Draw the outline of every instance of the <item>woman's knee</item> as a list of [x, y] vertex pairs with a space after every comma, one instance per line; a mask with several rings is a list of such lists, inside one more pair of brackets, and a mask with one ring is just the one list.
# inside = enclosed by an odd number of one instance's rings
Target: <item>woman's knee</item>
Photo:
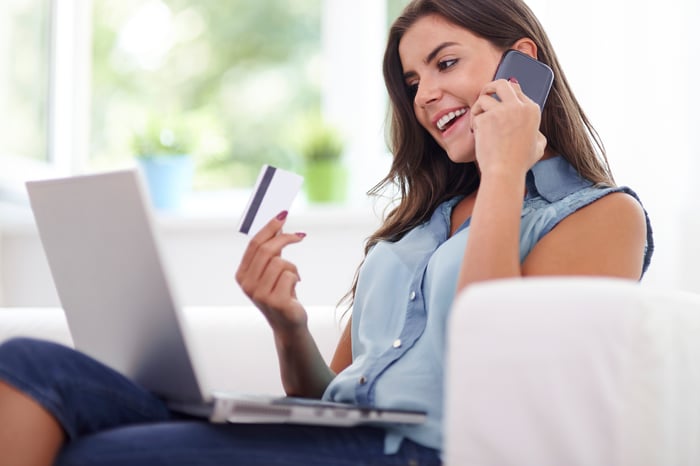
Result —
[[73, 438], [116, 426], [134, 423], [159, 421], [169, 419], [170, 414], [165, 403], [121, 374], [82, 352], [53, 342], [28, 338], [15, 338], [0, 345], [0, 378], [36, 399], [59, 419], [69, 438]]
[[0, 361], [6, 357], [30, 357], [37, 354], [53, 354], [67, 347], [50, 341], [27, 337], [13, 337], [0, 343]]
[[56, 363], [70, 359], [70, 354], [75, 353], [73, 349], [51, 341], [25, 337], [15, 337], [0, 344], [0, 377], [3, 373], [30, 378], [37, 376], [41, 378], [48, 376]]

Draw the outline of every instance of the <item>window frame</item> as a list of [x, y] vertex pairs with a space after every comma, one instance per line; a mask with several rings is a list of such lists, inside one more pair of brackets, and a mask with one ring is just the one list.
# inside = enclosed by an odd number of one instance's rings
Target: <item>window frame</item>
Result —
[[89, 124], [90, 118], [92, 27], [91, 21], [92, 5], [91, 0], [51, 0], [52, 7], [51, 30], [49, 110], [48, 131], [48, 159], [53, 171], [60, 175], [80, 174], [85, 168], [89, 149]]
[[44, 122], [44, 129], [46, 137], [46, 156], [43, 161], [20, 155], [2, 153], [3, 167], [0, 179], [0, 201], [21, 201], [27, 199], [23, 183], [28, 179], [71, 175], [82, 171], [89, 146], [88, 123], [90, 86], [91, 46], [90, 39], [91, 27], [90, 20], [91, 0], [48, 0], [49, 15], [47, 40], [48, 74], [46, 81], [47, 91], [47, 112]]

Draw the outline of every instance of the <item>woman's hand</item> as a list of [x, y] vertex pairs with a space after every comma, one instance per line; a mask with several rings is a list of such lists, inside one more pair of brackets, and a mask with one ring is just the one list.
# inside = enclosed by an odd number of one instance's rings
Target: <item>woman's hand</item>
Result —
[[482, 89], [481, 94], [472, 108], [472, 127], [476, 143], [476, 156], [482, 178], [487, 177], [492, 174], [511, 174], [524, 177], [526, 172], [545, 154], [546, 138], [539, 130], [541, 116], [539, 106], [525, 95], [516, 80], [512, 79], [508, 81], [502, 79], [489, 83]]
[[288, 245], [300, 242], [306, 235], [302, 233], [287, 234], [282, 231], [287, 215], [286, 210], [273, 219], [252, 238], [244, 254], [235, 278], [245, 293], [262, 312], [272, 327], [279, 363], [281, 379], [286, 393], [290, 396], [320, 398], [335, 374], [327, 365], [308, 329], [306, 312], [297, 299], [295, 289], [296, 284], [300, 279], [296, 266], [281, 257], [282, 250]]
[[306, 326], [307, 320], [306, 312], [297, 299], [295, 289], [296, 284], [300, 279], [296, 266], [281, 257], [282, 250], [290, 244], [299, 243], [306, 235], [302, 233], [287, 234], [281, 231], [288, 213], [284, 211], [274, 218], [253, 237], [247, 247], [236, 274], [236, 280], [244, 292], [263, 313], [275, 333], [293, 332]]

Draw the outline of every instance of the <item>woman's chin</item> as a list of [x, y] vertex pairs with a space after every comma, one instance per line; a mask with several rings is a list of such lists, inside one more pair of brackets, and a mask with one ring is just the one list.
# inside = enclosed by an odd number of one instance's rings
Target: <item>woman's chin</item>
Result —
[[448, 148], [446, 151], [449, 159], [455, 163], [466, 163], [475, 162], [476, 160], [475, 154], [473, 150], [469, 150], [463, 147], [460, 151], [458, 148]]

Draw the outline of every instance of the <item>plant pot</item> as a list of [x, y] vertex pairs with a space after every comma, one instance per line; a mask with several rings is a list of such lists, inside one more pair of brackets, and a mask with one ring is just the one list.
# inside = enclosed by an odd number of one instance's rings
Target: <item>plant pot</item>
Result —
[[138, 158], [139, 165], [144, 175], [151, 200], [155, 209], [163, 211], [175, 211], [180, 209], [184, 198], [191, 189], [194, 169], [192, 157], [187, 154], [168, 154], [164, 155], [144, 156]]
[[337, 162], [318, 162], [306, 167], [304, 183], [304, 188], [308, 201], [312, 203], [337, 203], [342, 202], [346, 199], [348, 179], [348, 171], [346, 167]]

